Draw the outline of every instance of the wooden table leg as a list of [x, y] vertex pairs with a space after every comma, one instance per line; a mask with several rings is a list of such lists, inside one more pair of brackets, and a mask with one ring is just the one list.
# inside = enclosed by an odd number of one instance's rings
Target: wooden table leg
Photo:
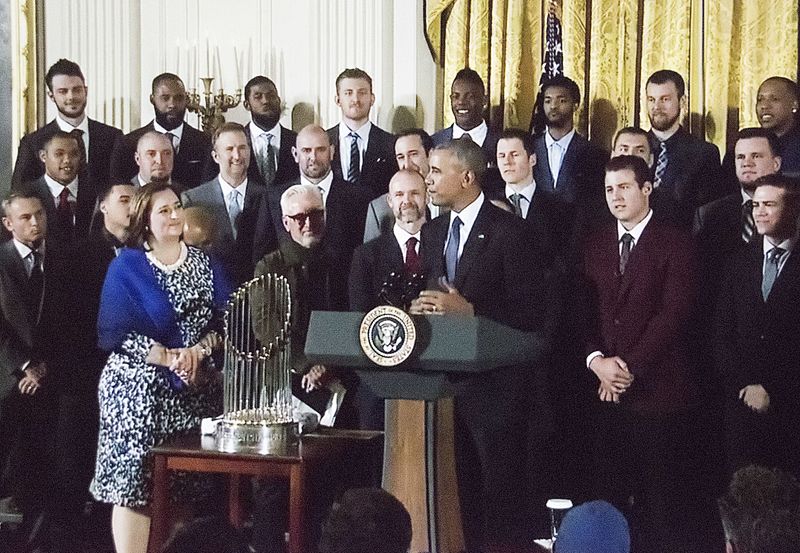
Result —
[[229, 476], [229, 494], [228, 498], [229, 502], [228, 508], [229, 516], [229, 520], [233, 527], [237, 529], [242, 529], [244, 517], [241, 501], [241, 490], [242, 476], [239, 474], [231, 473]]
[[292, 464], [290, 475], [289, 506], [289, 553], [304, 553], [305, 549], [306, 535], [306, 531], [304, 517], [305, 499], [305, 469], [302, 463]]
[[148, 553], [159, 553], [167, 537], [169, 526], [168, 513], [169, 491], [169, 482], [167, 466], [167, 456], [163, 455], [154, 455], [153, 487], [151, 508], [152, 510]]

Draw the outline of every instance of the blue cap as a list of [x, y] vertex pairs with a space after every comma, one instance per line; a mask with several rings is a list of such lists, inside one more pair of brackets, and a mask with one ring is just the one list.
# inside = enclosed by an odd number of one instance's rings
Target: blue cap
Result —
[[584, 503], [569, 510], [561, 523], [553, 553], [630, 553], [630, 536], [628, 524], [622, 513], [606, 501], [597, 500]]

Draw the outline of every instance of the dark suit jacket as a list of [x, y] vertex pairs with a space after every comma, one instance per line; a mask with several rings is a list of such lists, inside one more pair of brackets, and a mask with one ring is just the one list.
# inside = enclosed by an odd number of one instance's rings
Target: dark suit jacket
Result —
[[738, 391], [748, 384], [762, 384], [769, 394], [771, 409], [781, 417], [791, 416], [795, 423], [800, 419], [800, 373], [797, 368], [800, 357], [800, 341], [796, 338], [800, 323], [800, 255], [796, 250], [789, 256], [775, 282], [767, 301], [763, 300], [761, 291], [763, 255], [763, 239], [757, 239], [750, 245], [737, 251], [727, 266], [717, 305], [714, 343], [717, 368], [724, 378], [727, 399], [738, 402]]
[[[391, 178], [397, 170], [394, 151], [394, 135], [380, 128], [373, 123], [370, 131], [367, 148], [362, 161], [359, 185], [369, 188], [372, 200], [388, 191], [388, 184]], [[344, 153], [339, 151], [339, 124], [327, 130], [331, 144], [334, 145], [334, 155], [331, 163], [335, 178], [344, 181], [346, 176], [342, 175], [340, 155], [349, 155], [349, 151]]]
[[587, 286], [583, 322], [586, 355], [598, 350], [607, 356], [619, 356], [626, 362], [635, 379], [628, 391], [621, 396], [621, 406], [637, 412], [659, 414], [681, 411], [693, 405], [696, 388], [693, 380], [690, 350], [686, 333], [695, 294], [694, 259], [690, 237], [684, 233], [651, 219], [631, 252], [624, 275], [619, 276], [619, 245], [615, 223], [606, 225], [587, 240], [584, 252], [584, 268]]
[[[482, 186], [485, 191], [495, 193], [503, 188], [503, 181], [497, 168], [496, 157], [497, 144], [501, 133], [498, 133], [489, 127], [485, 141], [481, 146], [486, 157], [487, 165], [487, 171], [482, 180]], [[452, 125], [436, 132], [431, 138], [434, 146], [438, 146], [446, 143], [452, 140], [453, 134], [453, 127]]]
[[[203, 182], [203, 173], [211, 157], [211, 140], [209, 136], [186, 123], [184, 123], [179, 149], [174, 160], [173, 179], [189, 188], [194, 188]], [[111, 176], [121, 182], [127, 182], [138, 173], [138, 167], [135, 162], [134, 155], [139, 138], [147, 132], [154, 130], [152, 120], [149, 124], [118, 138], [115, 144], [111, 155], [110, 170]]]
[[400, 273], [404, 272], [404, 259], [402, 251], [393, 232], [389, 231], [360, 246], [354, 251], [349, 276], [349, 300], [350, 310], [366, 312], [380, 305], [379, 294], [388, 275], [393, 272]]
[[[89, 141], [88, 162], [83, 175], [82, 183], [87, 183], [88, 189], [92, 191], [94, 197], [110, 183], [109, 164], [112, 147], [117, 139], [122, 136], [122, 131], [89, 118], [88, 126], [89, 130]], [[45, 173], [44, 165], [39, 158], [39, 152], [49, 138], [60, 129], [55, 121], [51, 122], [38, 130], [23, 137], [20, 143], [12, 180], [12, 187], [17, 187], [22, 184], [36, 180]]]
[[[668, 163], [660, 187], [654, 190], [651, 196], [651, 205], [659, 219], [667, 220], [685, 229], [691, 229], [695, 212], [699, 207], [724, 195], [728, 192], [723, 184], [719, 150], [716, 146], [694, 137], [682, 127], [666, 141], [667, 147]], [[650, 141], [655, 160], [657, 160], [661, 144], [650, 130]]]
[[89, 185], [85, 185], [79, 178], [77, 203], [75, 209], [75, 222], [74, 231], [59, 223], [57, 215], [55, 200], [43, 176], [29, 184], [39, 198], [45, 209], [47, 217], [47, 235], [50, 243], [55, 246], [81, 241], [88, 236], [96, 199], [93, 189]]
[[[702, 262], [704, 280], [710, 280], [715, 288], [720, 284], [727, 259], [747, 244], [741, 239], [742, 227], [741, 219], [742, 209], [742, 197], [741, 192], [737, 192], [718, 199], [700, 207], [695, 214], [693, 233], [697, 242], [699, 258]], [[757, 231], [754, 236], [754, 241], [758, 241]]]
[[578, 202], [587, 204], [593, 207], [602, 208], [604, 204], [603, 186], [604, 180], [604, 167], [609, 155], [590, 142], [584, 137], [576, 132], [571, 141], [563, 157], [558, 176], [558, 182], [554, 183], [548, 161], [548, 151], [544, 134], [535, 138], [534, 145], [537, 162], [534, 168], [534, 177], [538, 187], [543, 190], [553, 192], [558, 198], [567, 203], [574, 204]]
[[210, 253], [221, 261], [233, 283], [237, 286], [252, 277], [254, 267], [252, 258], [253, 240], [258, 212], [262, 199], [264, 187], [248, 182], [243, 208], [236, 221], [237, 234], [234, 238], [219, 179], [215, 179], [182, 193], [183, 207], [203, 206], [211, 210], [216, 223], [216, 234]]

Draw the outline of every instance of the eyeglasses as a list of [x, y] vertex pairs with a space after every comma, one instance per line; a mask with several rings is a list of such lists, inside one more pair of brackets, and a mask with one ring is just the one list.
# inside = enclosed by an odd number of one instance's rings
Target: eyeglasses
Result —
[[313, 224], [317, 224], [323, 221], [325, 213], [324, 209], [315, 209], [309, 211], [303, 212], [293, 215], [286, 215], [286, 217], [294, 220], [301, 228], [306, 225], [309, 220]]

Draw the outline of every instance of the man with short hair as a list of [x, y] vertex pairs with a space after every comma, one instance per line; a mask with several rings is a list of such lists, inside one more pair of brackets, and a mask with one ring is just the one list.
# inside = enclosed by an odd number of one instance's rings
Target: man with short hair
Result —
[[[424, 180], [429, 170], [428, 155], [432, 145], [431, 137], [423, 129], [411, 128], [397, 135], [394, 148], [395, 152], [395, 157], [399, 170], [410, 170], [418, 172]], [[394, 216], [390, 207], [387, 193], [371, 201], [368, 207], [365, 225], [364, 238], [365, 243], [392, 229], [394, 224]], [[429, 204], [432, 219], [438, 214], [438, 207]]]
[[759, 86], [756, 104], [756, 111], [761, 127], [773, 131], [777, 136], [780, 143], [780, 149], [783, 155], [782, 168], [782, 173], [795, 177], [800, 176], [800, 126], [797, 113], [800, 108], [800, 92], [796, 83], [789, 78], [778, 76], [773, 76], [768, 78]]
[[690, 230], [696, 208], [724, 195], [727, 191], [721, 177], [720, 156], [717, 146], [692, 136], [681, 125], [682, 111], [686, 109], [685, 83], [681, 75], [674, 71], [665, 69], [654, 72], [648, 79], [646, 85], [646, 100], [651, 129], [649, 133], [652, 152], [655, 158], [653, 190], [658, 192], [653, 197], [653, 206], [658, 218], [662, 217], [683, 228]]
[[286, 183], [296, 180], [299, 176], [297, 165], [293, 158], [292, 151], [296, 142], [297, 133], [279, 124], [282, 111], [282, 102], [274, 82], [266, 77], [260, 75], [252, 78], [245, 86], [243, 106], [251, 115], [251, 121], [246, 124], [245, 128], [251, 150], [251, 161], [248, 176], [252, 182], [269, 186], [275, 186], [282, 189]]
[[118, 138], [111, 154], [110, 171], [113, 178], [121, 182], [127, 182], [138, 173], [134, 157], [139, 138], [148, 131], [156, 131], [165, 135], [170, 141], [175, 151], [172, 178], [187, 188], [197, 187], [203, 180], [203, 170], [211, 151], [211, 141], [208, 135], [196, 129], [184, 121], [187, 104], [187, 96], [183, 81], [178, 76], [171, 73], [163, 73], [153, 78], [150, 99], [156, 117], [147, 125]]
[[390, 178], [397, 169], [393, 159], [394, 136], [369, 121], [369, 114], [375, 100], [371, 77], [363, 70], [356, 68], [343, 70], [337, 77], [335, 102], [341, 110], [342, 121], [327, 131], [334, 153], [331, 161], [333, 172], [336, 178], [364, 188], [369, 191], [372, 200], [387, 191]]
[[595, 464], [599, 496], [614, 503], [629, 519], [635, 551], [671, 551], [671, 544], [684, 539], [681, 514], [686, 503], [691, 503], [688, 465], [692, 448], [688, 445], [697, 397], [686, 331], [695, 295], [694, 260], [690, 236], [657, 220], [649, 202], [652, 187], [650, 172], [643, 158], [632, 156], [618, 156], [606, 164], [605, 192], [608, 209], [617, 221], [601, 225], [584, 245], [584, 310], [582, 315], [587, 368], [595, 375], [597, 402], [591, 419], [596, 431]]
[[753, 215], [760, 238], [736, 252], [727, 267], [718, 300], [714, 340], [717, 370], [723, 375], [725, 387], [725, 421], [728, 467], [731, 472], [751, 463], [782, 467], [796, 475], [800, 474], [800, 384], [797, 377], [797, 361], [800, 351], [796, 334], [800, 324], [800, 259], [795, 253], [800, 205], [796, 182], [789, 177], [773, 174], [757, 179], [753, 196]]
[[137, 142], [136, 150], [134, 157], [136, 164], [139, 168], [137, 175], [130, 179], [131, 184], [140, 187], [152, 182], [172, 183], [172, 173], [174, 166], [174, 149], [168, 137], [158, 131], [148, 131], [141, 136]]
[[616, 134], [613, 141], [613, 147], [611, 157], [617, 157], [621, 155], [632, 155], [640, 157], [646, 161], [649, 167], [653, 166], [654, 159], [649, 141], [649, 136], [647, 132], [640, 128], [631, 126], [620, 129]]
[[547, 121], [546, 129], [542, 136], [537, 137], [534, 144], [537, 161], [534, 175], [538, 186], [543, 190], [551, 191], [564, 202], [571, 204], [579, 203], [589, 205], [590, 209], [602, 205], [602, 200], [599, 192], [603, 178], [603, 166], [608, 157], [607, 153], [592, 144], [574, 129], [574, 116], [580, 103], [580, 91], [576, 82], [562, 75], [551, 78], [542, 87], [543, 111]]
[[225, 123], [217, 129], [214, 135], [214, 147], [212, 155], [220, 170], [219, 175], [214, 179], [196, 188], [185, 191], [182, 195], [183, 207], [190, 207], [196, 205], [208, 208], [213, 213], [218, 232], [210, 251], [220, 259], [233, 283], [238, 285], [250, 279], [253, 273], [252, 255], [254, 231], [259, 208], [265, 187], [250, 184], [248, 177], [248, 169], [250, 162], [250, 151], [244, 127], [237, 123]]
[[47, 89], [47, 95], [57, 108], [57, 114], [53, 121], [38, 130], [23, 137], [20, 143], [12, 178], [12, 188], [36, 180], [45, 173], [45, 168], [40, 158], [40, 153], [46, 141], [57, 131], [74, 134], [80, 138], [79, 150], [83, 155], [82, 175], [83, 193], [87, 198], [86, 203], [93, 206], [96, 196], [109, 180], [109, 162], [114, 142], [122, 135], [122, 131], [87, 117], [86, 108], [88, 88], [80, 67], [73, 62], [65, 59], [60, 59], [49, 68], [45, 78]]

